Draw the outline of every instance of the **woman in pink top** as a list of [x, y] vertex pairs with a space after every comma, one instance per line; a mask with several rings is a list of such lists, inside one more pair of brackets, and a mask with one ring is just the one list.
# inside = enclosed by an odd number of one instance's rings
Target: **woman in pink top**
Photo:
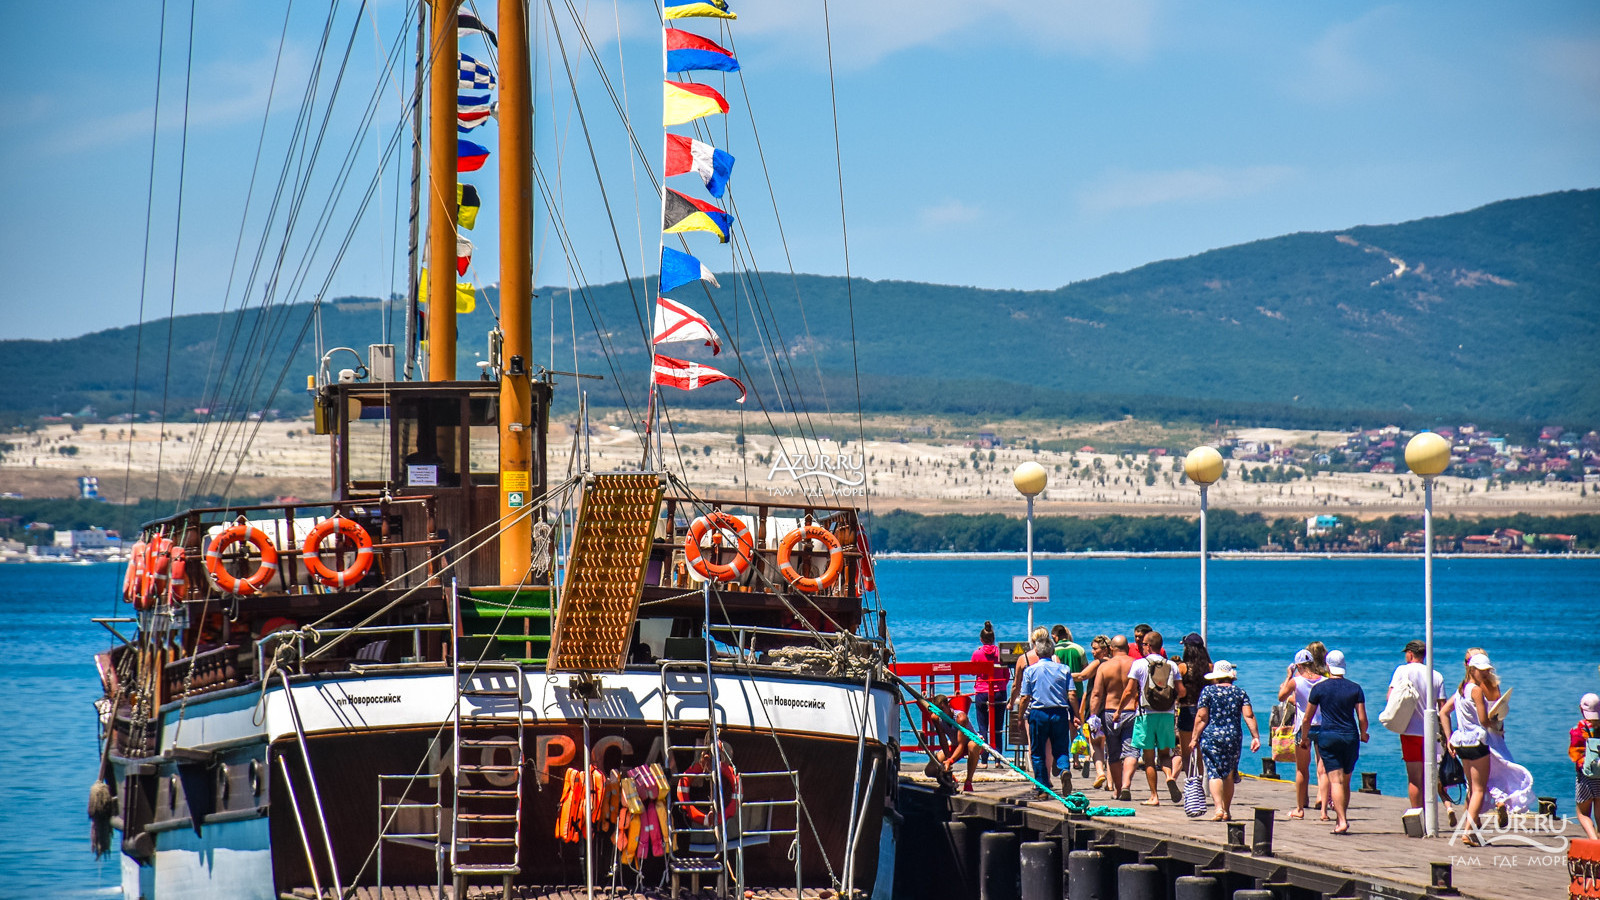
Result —
[[[972, 653], [971, 661], [978, 663], [989, 663], [994, 666], [993, 680], [978, 678], [974, 688], [974, 701], [971, 717], [975, 730], [990, 746], [994, 746], [994, 732], [1000, 730], [991, 725], [991, 708], [995, 717], [993, 725], [1003, 725], [1004, 706], [1009, 676], [1008, 672], [1001, 664], [1001, 654], [996, 642], [994, 629], [991, 621], [985, 621], [980, 634], [980, 646]], [[980, 752], [979, 757], [980, 764], [987, 763], [987, 754]], [[991, 694], [1000, 699], [991, 706]]]

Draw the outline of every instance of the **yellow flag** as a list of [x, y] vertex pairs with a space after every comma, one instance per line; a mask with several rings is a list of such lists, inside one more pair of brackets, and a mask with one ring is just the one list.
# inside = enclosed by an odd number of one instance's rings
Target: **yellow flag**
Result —
[[[458, 282], [456, 286], [456, 314], [470, 314], [475, 310], [476, 302], [476, 294], [473, 284], [466, 282]], [[427, 268], [422, 268], [419, 279], [419, 294], [418, 301], [420, 305], [426, 305], [428, 301], [428, 285]]]

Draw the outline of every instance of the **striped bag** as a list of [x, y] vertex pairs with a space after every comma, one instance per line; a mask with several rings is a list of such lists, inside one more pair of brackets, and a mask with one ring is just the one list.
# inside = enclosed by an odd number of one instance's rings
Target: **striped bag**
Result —
[[1183, 792], [1183, 806], [1185, 814], [1191, 818], [1198, 818], [1206, 813], [1207, 803], [1204, 781], [1200, 771], [1200, 756], [1196, 752], [1189, 762], [1189, 774], [1186, 780]]

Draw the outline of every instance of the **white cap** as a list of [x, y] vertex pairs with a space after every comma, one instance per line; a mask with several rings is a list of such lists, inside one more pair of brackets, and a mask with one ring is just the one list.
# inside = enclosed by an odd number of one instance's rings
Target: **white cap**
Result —
[[1206, 675], [1207, 680], [1219, 680], [1231, 678], [1235, 678], [1237, 674], [1235, 665], [1229, 661], [1225, 660], [1219, 660], [1214, 665], [1211, 672]]
[[1325, 662], [1331, 674], [1343, 676], [1346, 672], [1345, 663], [1345, 656], [1342, 651], [1334, 650], [1330, 650], [1326, 655]]
[[1467, 661], [1467, 666], [1475, 669], [1486, 670], [1492, 670], [1494, 668], [1487, 655], [1482, 653], [1475, 653]]

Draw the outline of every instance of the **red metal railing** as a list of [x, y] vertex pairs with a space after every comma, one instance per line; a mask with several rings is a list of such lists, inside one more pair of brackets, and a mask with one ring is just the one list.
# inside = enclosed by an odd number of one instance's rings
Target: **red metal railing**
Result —
[[[986, 687], [991, 700], [987, 708], [987, 734], [993, 747], [998, 750], [1004, 750], [1004, 737], [1005, 707], [1010, 672], [1006, 667], [989, 663], [963, 661], [959, 662], [905, 663], [892, 666], [891, 670], [903, 680], [914, 685], [922, 695], [931, 699], [937, 693], [951, 698], [952, 708], [958, 711], [970, 711], [972, 700], [980, 687]], [[910, 698], [902, 697], [900, 704], [913, 707], [910, 713], [911, 729], [902, 728], [900, 752], [921, 752], [922, 741], [933, 747], [942, 741], [942, 736], [936, 726], [937, 718], [925, 711]]]

